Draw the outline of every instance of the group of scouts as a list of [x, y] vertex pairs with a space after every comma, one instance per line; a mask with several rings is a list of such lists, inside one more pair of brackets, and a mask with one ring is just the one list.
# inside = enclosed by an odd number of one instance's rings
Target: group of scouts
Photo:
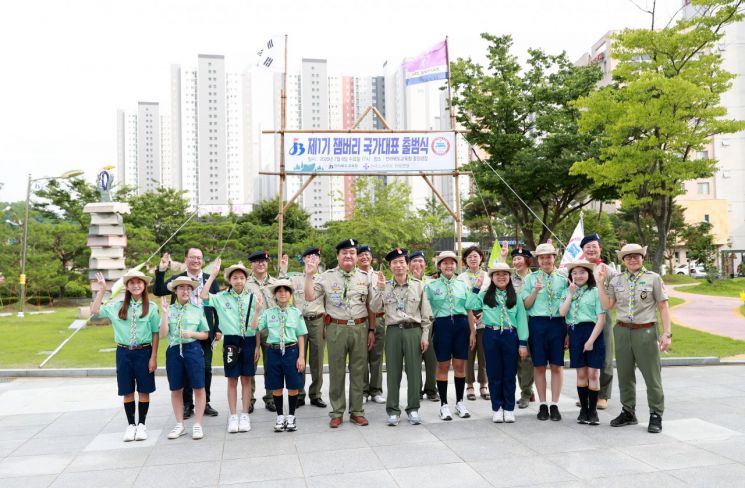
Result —
[[[307, 248], [302, 255], [304, 273], [279, 280], [268, 275], [268, 253], [261, 251], [249, 255], [250, 269], [239, 262], [223, 271], [226, 289], [221, 292], [217, 281], [222, 261], [216, 258], [208, 274], [203, 272], [202, 251], [190, 247], [185, 256], [187, 271], [164, 279], [172, 258], [164, 254], [156, 273], [152, 294], [161, 297], [160, 310], [148, 300], [150, 277], [136, 270], [124, 275], [125, 297], [102, 307], [106, 280], [97, 274], [98, 290], [90, 312], [111, 319], [115, 337], [118, 392], [122, 397], [128, 424], [123, 441], [147, 439], [146, 418], [154, 384], [159, 338], [167, 338], [166, 369], [176, 424], [167, 437], [173, 440], [185, 434], [184, 420], [193, 416], [192, 439], [203, 438], [202, 417], [219, 415], [210, 405], [211, 368], [213, 344], [221, 339], [229, 412], [228, 433], [249, 432], [253, 407], [254, 377], [258, 360], [264, 358], [266, 408], [276, 413], [275, 432], [297, 430], [296, 408], [305, 404], [306, 360], [312, 376], [308, 391], [311, 406], [328, 407], [321, 397], [325, 346], [328, 351], [330, 411], [330, 428], [339, 428], [348, 409], [350, 423], [368, 425], [363, 406], [366, 400], [386, 404], [388, 426], [400, 423], [399, 390], [404, 370], [408, 385], [405, 411], [410, 425], [421, 424], [420, 399], [440, 401], [439, 419], [449, 422], [453, 417], [448, 401], [448, 376], [453, 368], [456, 416], [471, 417], [463, 399], [476, 400], [474, 382], [478, 380], [480, 397], [491, 402], [493, 423], [515, 423], [515, 406], [526, 408], [534, 399], [533, 382], [539, 397], [538, 420], [562, 420], [558, 404], [563, 381], [564, 351], [569, 350], [571, 368], [576, 368], [580, 424], [599, 425], [597, 409], [606, 409], [612, 388], [614, 339], [622, 411], [610, 424], [615, 427], [637, 424], [635, 368], [643, 373], [650, 412], [648, 432], [661, 433], [664, 399], [661, 382], [660, 351], [668, 350], [672, 338], [666, 294], [660, 276], [643, 268], [646, 247], [630, 243], [617, 252], [627, 271], [619, 273], [601, 261], [600, 237], [595, 234], [581, 240], [584, 258], [559, 271], [555, 266], [556, 250], [550, 243], [540, 244], [534, 252], [520, 246], [512, 251], [512, 267], [506, 264], [508, 249], [503, 245], [501, 262], [483, 271], [483, 254], [477, 246], [464, 251], [465, 271], [458, 276], [459, 257], [448, 250], [435, 256], [436, 275], [425, 276], [425, 253], [397, 248], [385, 255], [393, 278], [372, 269], [372, 250], [350, 238], [336, 245], [337, 266], [319, 274], [320, 248]], [[381, 360], [385, 351], [388, 398], [383, 397]], [[551, 373], [551, 401], [547, 403], [547, 368]], [[286, 255], [280, 265], [281, 275], [287, 271]], [[349, 371], [348, 408], [345, 378]], [[241, 385], [241, 401], [238, 405], [238, 381]], [[535, 259], [538, 270], [530, 272]]]

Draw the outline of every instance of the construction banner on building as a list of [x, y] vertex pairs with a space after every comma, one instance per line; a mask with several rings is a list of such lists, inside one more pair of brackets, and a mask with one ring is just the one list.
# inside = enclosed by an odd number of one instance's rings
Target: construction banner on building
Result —
[[307, 173], [373, 173], [390, 171], [401, 172], [426, 172], [453, 171], [455, 167], [455, 138], [453, 132], [393, 133], [342, 133], [336, 132], [292, 133], [288, 132], [285, 138], [285, 166], [288, 173], [298, 172]]

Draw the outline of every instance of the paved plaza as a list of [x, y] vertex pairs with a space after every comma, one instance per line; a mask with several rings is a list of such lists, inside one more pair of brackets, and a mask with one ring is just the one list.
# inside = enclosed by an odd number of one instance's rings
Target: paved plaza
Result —
[[412, 426], [404, 421], [397, 427], [387, 427], [384, 405], [368, 404], [365, 409], [371, 425], [359, 428], [346, 420], [338, 430], [328, 429], [328, 410], [306, 405], [298, 410], [298, 432], [273, 433], [274, 416], [260, 405], [252, 416], [252, 431], [240, 434], [226, 434], [225, 379], [215, 376], [212, 405], [221, 412], [217, 418], [205, 418], [205, 438], [196, 442], [188, 436], [169, 441], [165, 436], [174, 424], [165, 377], [160, 376], [147, 421], [150, 437], [147, 441], [124, 443], [121, 438], [126, 421], [116, 390], [115, 378], [0, 378], [0, 486], [4, 488], [71, 487], [331, 487], [478, 487], [529, 486], [563, 487], [694, 486], [716, 487], [745, 486], [745, 366], [710, 366], [702, 367], [667, 367], [662, 371], [667, 403], [662, 435], [646, 433], [648, 413], [644, 391], [640, 389], [639, 425], [615, 429], [607, 424], [620, 411], [616, 391], [609, 410], [600, 412], [602, 425], [595, 427], [576, 424], [574, 372], [567, 369], [561, 409], [565, 419], [560, 422], [537, 422], [535, 405], [517, 412], [517, 424], [492, 424], [489, 401], [467, 401], [473, 418], [442, 422], [437, 418], [438, 404], [425, 401], [422, 407], [423, 425]]

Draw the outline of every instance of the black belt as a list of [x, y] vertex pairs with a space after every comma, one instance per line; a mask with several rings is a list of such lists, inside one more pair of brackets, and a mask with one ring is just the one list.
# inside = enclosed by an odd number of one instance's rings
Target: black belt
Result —
[[400, 322], [402, 323], [392, 324], [386, 324], [387, 327], [393, 327], [401, 329], [409, 329], [420, 328], [421, 324], [413, 322]]
[[[267, 344], [267, 347], [273, 349], [277, 349], [277, 350], [282, 348], [280, 344]], [[283, 346], [286, 348], [289, 348], [297, 345], [297, 342], [293, 342], [291, 343], [287, 343]]]
[[321, 313], [320, 314], [304, 316], [304, 319], [312, 321], [320, 318], [325, 314]]
[[150, 348], [153, 346], [150, 344], [143, 344], [133, 345], [135, 346], [129, 345], [117, 344], [117, 347], [120, 348], [127, 350], [138, 350]]

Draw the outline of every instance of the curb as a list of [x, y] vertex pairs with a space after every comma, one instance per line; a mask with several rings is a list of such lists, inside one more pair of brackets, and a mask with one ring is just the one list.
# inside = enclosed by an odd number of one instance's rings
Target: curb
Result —
[[[32, 378], [53, 377], [116, 377], [116, 368], [61, 368], [59, 369], [0, 369], [0, 378], [5, 377], [28, 377]], [[745, 365], [745, 360], [721, 361], [719, 357], [680, 357], [678, 358], [661, 358], [661, 365], [665, 367], [690, 366]], [[213, 374], [224, 374], [223, 366], [214, 366], [212, 369]], [[160, 366], [156, 372], [156, 376], [166, 376], [165, 368]], [[264, 372], [263, 366], [257, 366], [256, 375], [263, 376]], [[328, 365], [324, 365], [324, 374], [328, 374]], [[569, 368], [569, 362], [565, 360], [565, 368]]]

